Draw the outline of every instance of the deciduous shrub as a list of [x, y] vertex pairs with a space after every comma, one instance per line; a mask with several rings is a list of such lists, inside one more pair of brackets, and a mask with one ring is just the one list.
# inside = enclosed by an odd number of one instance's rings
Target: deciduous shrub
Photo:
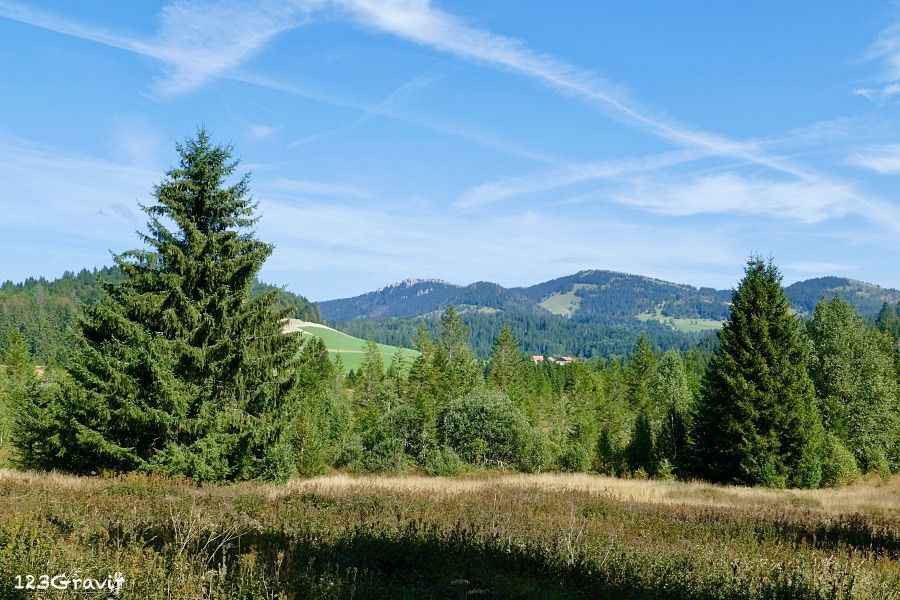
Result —
[[438, 476], [447, 476], [456, 475], [462, 472], [465, 468], [465, 464], [452, 448], [444, 446], [431, 451], [426, 455], [425, 464], [426, 471], [429, 475]]
[[826, 438], [821, 483], [822, 487], [833, 487], [847, 485], [854, 482], [861, 474], [853, 453], [833, 434], [828, 434]]
[[524, 415], [504, 393], [486, 389], [478, 389], [449, 403], [442, 416], [444, 441], [458, 453], [460, 457], [472, 464], [524, 466], [529, 462], [526, 453], [530, 444], [530, 427]]
[[589, 470], [591, 463], [591, 455], [588, 449], [581, 444], [573, 443], [564, 447], [558, 458], [558, 462], [559, 468], [565, 471], [576, 472], [585, 472]]

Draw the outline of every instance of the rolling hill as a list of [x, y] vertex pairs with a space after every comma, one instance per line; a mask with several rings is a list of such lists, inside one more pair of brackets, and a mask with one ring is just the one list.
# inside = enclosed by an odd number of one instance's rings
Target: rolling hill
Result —
[[784, 288], [794, 308], [802, 314], [811, 314], [816, 304], [822, 297], [833, 297], [836, 293], [855, 306], [858, 311], [863, 315], [870, 318], [876, 316], [885, 302], [896, 304], [900, 299], [900, 291], [894, 289], [884, 288], [870, 283], [846, 278], [834, 277], [821, 277], [798, 282]]
[[[360, 296], [319, 302], [322, 318], [333, 323], [358, 320], [424, 317], [440, 312], [452, 305], [464, 312], [515, 312], [543, 317], [556, 315], [582, 322], [619, 317], [675, 323], [685, 320], [692, 321], [694, 326], [716, 328], [720, 322], [728, 318], [731, 291], [675, 283], [638, 275], [602, 270], [587, 270], [527, 287], [505, 288], [495, 283], [479, 282], [466, 286], [455, 285], [441, 280], [406, 280]], [[900, 291], [846, 278], [824, 277], [794, 283], [784, 288], [793, 306], [800, 314], [809, 314], [819, 299], [839, 294], [852, 304], [866, 317], [873, 318], [884, 302], [898, 303]]]
[[[289, 319], [285, 327], [286, 332], [300, 331], [303, 336], [314, 336], [322, 339], [325, 344], [332, 359], [340, 355], [346, 373], [358, 369], [364, 360], [367, 342], [362, 339], [354, 337], [322, 324], [304, 321], [297, 319]], [[385, 344], [377, 344], [386, 369], [399, 347]], [[403, 347], [401, 350], [404, 361], [403, 366], [404, 370], [408, 369], [420, 352]]]
[[[503, 326], [508, 324], [527, 352], [538, 354], [571, 354], [585, 357], [621, 355], [629, 351], [641, 333], [647, 333], [657, 349], [677, 348], [684, 349], [699, 343], [712, 343], [711, 336], [729, 316], [731, 291], [695, 287], [637, 275], [603, 270], [587, 270], [527, 287], [505, 288], [497, 284], [484, 282], [461, 286], [438, 280], [408, 280], [356, 297], [318, 303], [323, 318], [349, 334], [402, 346], [409, 346], [419, 326], [426, 325], [436, 336], [438, 316], [449, 306], [457, 306], [471, 332], [470, 344], [479, 356], [489, 355], [493, 340]], [[808, 316], [819, 299], [840, 294], [868, 318], [874, 318], [884, 302], [900, 302], [900, 291], [846, 278], [824, 277], [795, 283], [785, 289], [795, 311]]]
[[520, 293], [489, 282], [478, 282], [465, 286], [454, 285], [438, 279], [408, 279], [356, 297], [319, 302], [319, 308], [329, 321], [350, 321], [362, 318], [371, 319], [406, 318], [441, 312], [450, 306], [486, 312], [499, 311], [510, 311], [540, 314], [548, 312]]

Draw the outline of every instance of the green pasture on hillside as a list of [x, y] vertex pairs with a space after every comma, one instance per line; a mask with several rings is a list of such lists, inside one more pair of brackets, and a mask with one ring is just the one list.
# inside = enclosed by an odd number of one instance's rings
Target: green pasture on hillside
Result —
[[[346, 371], [358, 369], [362, 364], [366, 350], [366, 341], [325, 326], [317, 325], [307, 325], [302, 327], [301, 333], [306, 336], [313, 336], [321, 338], [324, 342], [332, 358], [340, 355]], [[397, 351], [399, 347], [383, 344], [377, 344], [380, 353], [386, 368]], [[402, 353], [404, 360], [404, 372], [408, 370], [415, 358], [419, 356], [419, 352], [411, 349], [403, 348]]]
[[655, 313], [641, 313], [635, 317], [642, 321], [655, 320], [681, 332], [690, 333], [720, 329], [724, 323], [724, 321], [696, 318], [676, 318], [662, 315], [659, 312]]

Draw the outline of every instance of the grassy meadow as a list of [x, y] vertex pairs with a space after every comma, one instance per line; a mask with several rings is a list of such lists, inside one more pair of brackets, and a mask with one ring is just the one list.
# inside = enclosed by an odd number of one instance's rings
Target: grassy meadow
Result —
[[560, 315], [570, 317], [580, 308], [581, 302], [581, 297], [576, 294], [578, 290], [595, 289], [599, 286], [592, 284], [573, 284], [572, 288], [566, 292], [557, 292], [552, 294], [540, 302], [539, 305], [552, 312]]
[[720, 329], [724, 323], [723, 321], [697, 318], [678, 318], [665, 316], [658, 311], [655, 313], [640, 313], [635, 317], [641, 321], [655, 320], [676, 330], [685, 333], [694, 333]]
[[[345, 371], [358, 370], [364, 360], [366, 348], [366, 340], [351, 336], [327, 326], [318, 324], [293, 320], [286, 331], [300, 331], [304, 336], [321, 338], [325, 344], [332, 359], [339, 355], [343, 363]], [[382, 359], [387, 367], [397, 351], [399, 347], [383, 344], [377, 344]], [[403, 347], [402, 351], [404, 359], [404, 371], [407, 371], [420, 352]]]
[[[122, 598], [374, 598], [900, 598], [900, 480], [866, 482], [838, 490], [792, 491], [718, 487], [706, 484], [614, 479], [587, 475], [476, 474], [458, 478], [334, 475], [276, 485], [259, 484], [207, 485], [134, 475], [112, 478], [86, 478], [0, 470], [0, 598], [35, 598], [34, 592], [13, 590], [15, 574], [76, 573], [100, 579], [119, 570], [127, 578]], [[41, 597], [72, 597], [72, 592], [54, 592]]]

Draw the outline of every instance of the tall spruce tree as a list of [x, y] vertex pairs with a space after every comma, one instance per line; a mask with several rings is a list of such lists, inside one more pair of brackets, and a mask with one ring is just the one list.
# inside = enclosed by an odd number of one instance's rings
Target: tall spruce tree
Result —
[[820, 455], [823, 433], [812, 383], [807, 373], [807, 350], [802, 340], [799, 322], [790, 312], [789, 304], [781, 285], [781, 274], [771, 261], [753, 258], [747, 264], [744, 277], [733, 294], [730, 319], [719, 333], [720, 347], [710, 363], [705, 375], [696, 436], [700, 475], [719, 482], [772, 486], [817, 487], [821, 475]]
[[56, 451], [44, 453], [41, 466], [80, 472], [137, 470], [185, 475], [201, 480], [284, 479], [294, 471], [290, 434], [291, 415], [298, 397], [298, 358], [300, 335], [282, 333], [282, 322], [292, 309], [276, 307], [278, 290], [251, 297], [253, 279], [273, 248], [254, 237], [256, 205], [249, 196], [248, 174], [229, 184], [237, 166], [229, 146], [216, 145], [202, 128], [195, 137], [177, 145], [180, 161], [154, 189], [156, 203], [142, 208], [149, 217], [146, 233], [140, 236], [146, 248], [128, 251], [114, 258], [124, 279], [104, 284], [105, 297], [85, 309], [81, 325], [80, 345], [71, 365], [72, 383], [63, 386], [52, 401], [32, 408], [44, 414]]

